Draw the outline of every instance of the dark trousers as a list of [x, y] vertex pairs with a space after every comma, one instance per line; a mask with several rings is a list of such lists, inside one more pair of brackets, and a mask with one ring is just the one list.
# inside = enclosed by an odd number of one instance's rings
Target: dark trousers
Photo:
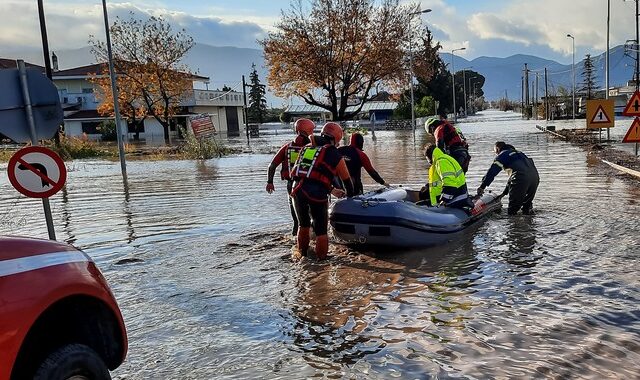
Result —
[[509, 196], [508, 215], [515, 215], [521, 208], [524, 214], [530, 214], [532, 207], [532, 203], [536, 193], [539, 183], [539, 177], [537, 171], [535, 168], [531, 171], [514, 173], [509, 182]]
[[468, 170], [471, 157], [469, 153], [468, 154], [468, 149], [461, 146], [457, 146], [450, 149], [450, 156], [456, 160], [460, 165], [465, 174]]
[[308, 198], [302, 190], [296, 192], [295, 196], [291, 197], [299, 223], [300, 228], [310, 228], [313, 220], [313, 227], [315, 235], [318, 236], [326, 235], [328, 227], [328, 202], [315, 202], [308, 199]]
[[296, 214], [295, 209], [291, 195], [291, 193], [293, 186], [293, 181], [288, 179], [287, 184], [287, 191], [289, 195], [288, 200], [290, 208], [290, 211], [293, 221], [292, 235], [296, 236], [297, 235], [298, 227], [298, 219]]

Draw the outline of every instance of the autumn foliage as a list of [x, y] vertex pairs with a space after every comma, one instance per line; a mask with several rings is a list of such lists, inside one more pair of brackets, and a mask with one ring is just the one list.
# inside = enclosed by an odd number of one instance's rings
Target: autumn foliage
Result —
[[[115, 69], [117, 74], [117, 84], [122, 114], [135, 121], [148, 115], [153, 117], [163, 126], [165, 139], [169, 140], [169, 127], [171, 119], [180, 109], [180, 103], [192, 90], [192, 77], [187, 66], [181, 63], [186, 54], [194, 44], [193, 39], [182, 30], [175, 33], [165, 19], [152, 17], [145, 21], [139, 21], [132, 13], [130, 19], [124, 20], [118, 18], [110, 28]], [[100, 87], [99, 96], [102, 101], [98, 111], [108, 114], [114, 111], [109, 76], [95, 75], [91, 80]], [[105, 43], [92, 37], [90, 41], [93, 53], [98, 61], [107, 62], [107, 48]], [[103, 70], [108, 75], [108, 69]]]
[[[371, 90], [378, 84], [392, 88], [406, 87], [408, 78], [408, 49], [411, 13], [416, 7], [400, 5], [398, 0], [299, 0], [293, 2], [290, 10], [283, 12], [274, 32], [261, 41], [269, 71], [268, 82], [277, 95], [282, 97], [299, 96], [309, 104], [321, 107], [331, 112], [335, 120], [351, 119], [359, 113], [362, 106], [372, 98]], [[358, 102], [360, 107], [352, 112], [346, 112], [347, 106]]]

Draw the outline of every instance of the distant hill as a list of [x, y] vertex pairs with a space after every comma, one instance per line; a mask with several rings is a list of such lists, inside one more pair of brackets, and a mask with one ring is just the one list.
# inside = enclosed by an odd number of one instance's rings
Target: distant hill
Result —
[[[518, 54], [506, 58], [488, 57], [479, 57], [470, 61], [456, 55], [454, 59], [454, 67], [456, 71], [469, 67], [485, 76], [486, 80], [484, 88], [486, 99], [493, 100], [505, 97], [505, 90], [510, 99], [521, 99], [521, 78], [525, 62], [534, 73], [530, 73], [530, 83], [535, 83], [535, 72], [539, 73], [539, 96], [544, 95], [544, 68], [547, 67], [549, 87], [563, 86], [568, 88], [572, 87], [571, 66], [529, 55]], [[634, 63], [634, 58], [625, 55], [624, 46], [620, 45], [610, 50], [610, 86], [622, 86], [633, 77]], [[592, 57], [596, 71], [596, 80], [599, 87], [604, 88], [605, 83], [605, 53]], [[583, 61], [584, 57], [576, 57], [576, 88], [579, 89], [582, 81]], [[449, 65], [451, 64], [451, 53], [440, 53], [441, 58]]]
[[[456, 71], [469, 67], [487, 77], [483, 90], [488, 101], [504, 97], [506, 91], [509, 98], [515, 100], [521, 97], [521, 77], [525, 62], [529, 69], [539, 73], [539, 93], [541, 97], [544, 93], [544, 67], [548, 70], [549, 85], [556, 87], [560, 86], [571, 87], [571, 66], [530, 55], [518, 54], [506, 58], [490, 57], [479, 57], [470, 61], [456, 55], [454, 65]], [[251, 68], [251, 64], [255, 63], [262, 83], [266, 83], [266, 72], [262, 51], [257, 49], [213, 46], [197, 43], [188, 55], [185, 61], [191, 69], [202, 75], [209, 76], [211, 80], [210, 89], [221, 88], [226, 85], [238, 91], [242, 91], [241, 78], [244, 74], [247, 81]], [[634, 59], [625, 55], [623, 45], [611, 49], [610, 58], [610, 85], [615, 86], [623, 85], [632, 78], [634, 67]], [[74, 49], [56, 51], [61, 69], [95, 63], [89, 47]], [[22, 58], [29, 62], [43, 64], [41, 52], [31, 50], [22, 52], [15, 51], [1, 53], [2, 58]], [[604, 53], [593, 57], [597, 73], [597, 82], [600, 87], [604, 87], [604, 73], [605, 57]], [[582, 69], [584, 57], [576, 57], [576, 88], [580, 87]], [[269, 106], [280, 107], [287, 101], [268, 93], [267, 100]], [[442, 52], [440, 56], [449, 66], [451, 63], [451, 54]], [[535, 74], [530, 74], [530, 82], [535, 81]]]

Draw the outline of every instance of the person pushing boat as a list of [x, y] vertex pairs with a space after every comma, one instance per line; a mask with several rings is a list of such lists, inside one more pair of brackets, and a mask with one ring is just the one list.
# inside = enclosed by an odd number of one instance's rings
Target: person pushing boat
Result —
[[363, 186], [361, 176], [362, 167], [364, 168], [371, 177], [373, 179], [380, 184], [387, 187], [389, 186], [379, 174], [373, 166], [367, 154], [363, 151], [364, 143], [364, 137], [359, 133], [353, 133], [351, 136], [349, 145], [337, 148], [339, 152], [345, 161], [354, 186], [354, 195], [363, 194]]

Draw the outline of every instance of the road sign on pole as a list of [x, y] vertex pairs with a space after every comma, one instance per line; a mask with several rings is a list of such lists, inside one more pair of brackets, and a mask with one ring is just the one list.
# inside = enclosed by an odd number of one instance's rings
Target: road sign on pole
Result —
[[640, 116], [640, 91], [635, 91], [635, 92], [628, 102], [623, 112], [624, 117], [625, 116]]
[[[31, 85], [24, 61], [18, 60], [18, 69], [19, 87], [22, 97], [25, 124], [28, 128], [29, 137], [33, 146], [37, 146], [39, 137], [41, 132], [49, 138], [58, 131], [59, 122], [53, 129], [53, 133], [49, 135], [50, 131], [45, 128], [50, 125], [53, 126], [53, 122], [49, 124], [44, 120], [36, 118], [37, 103], [33, 103], [31, 95]], [[55, 232], [51, 210], [48, 198], [43, 196], [42, 201], [49, 238], [51, 240], [56, 240]], [[56, 90], [56, 101], [55, 106], [51, 109], [56, 115], [59, 110], [61, 114], [62, 111]], [[51, 81], [47, 78], [47, 83], [53, 85]], [[31, 77], [39, 78], [37, 75]], [[14, 132], [20, 132], [18, 129]], [[10, 91], [6, 93], [10, 94]]]
[[622, 141], [624, 143], [636, 143], [640, 142], [640, 118], [636, 117], [634, 121], [629, 129], [626, 134]]
[[599, 99], [597, 100], [587, 100], [587, 129], [611, 128], [614, 127], [614, 100], [609, 100]]
[[65, 184], [67, 171], [63, 161], [55, 152], [47, 148], [39, 146], [32, 146], [21, 149], [10, 158], [7, 169], [10, 182], [19, 192], [29, 197], [36, 198], [47, 198], [58, 192]]

